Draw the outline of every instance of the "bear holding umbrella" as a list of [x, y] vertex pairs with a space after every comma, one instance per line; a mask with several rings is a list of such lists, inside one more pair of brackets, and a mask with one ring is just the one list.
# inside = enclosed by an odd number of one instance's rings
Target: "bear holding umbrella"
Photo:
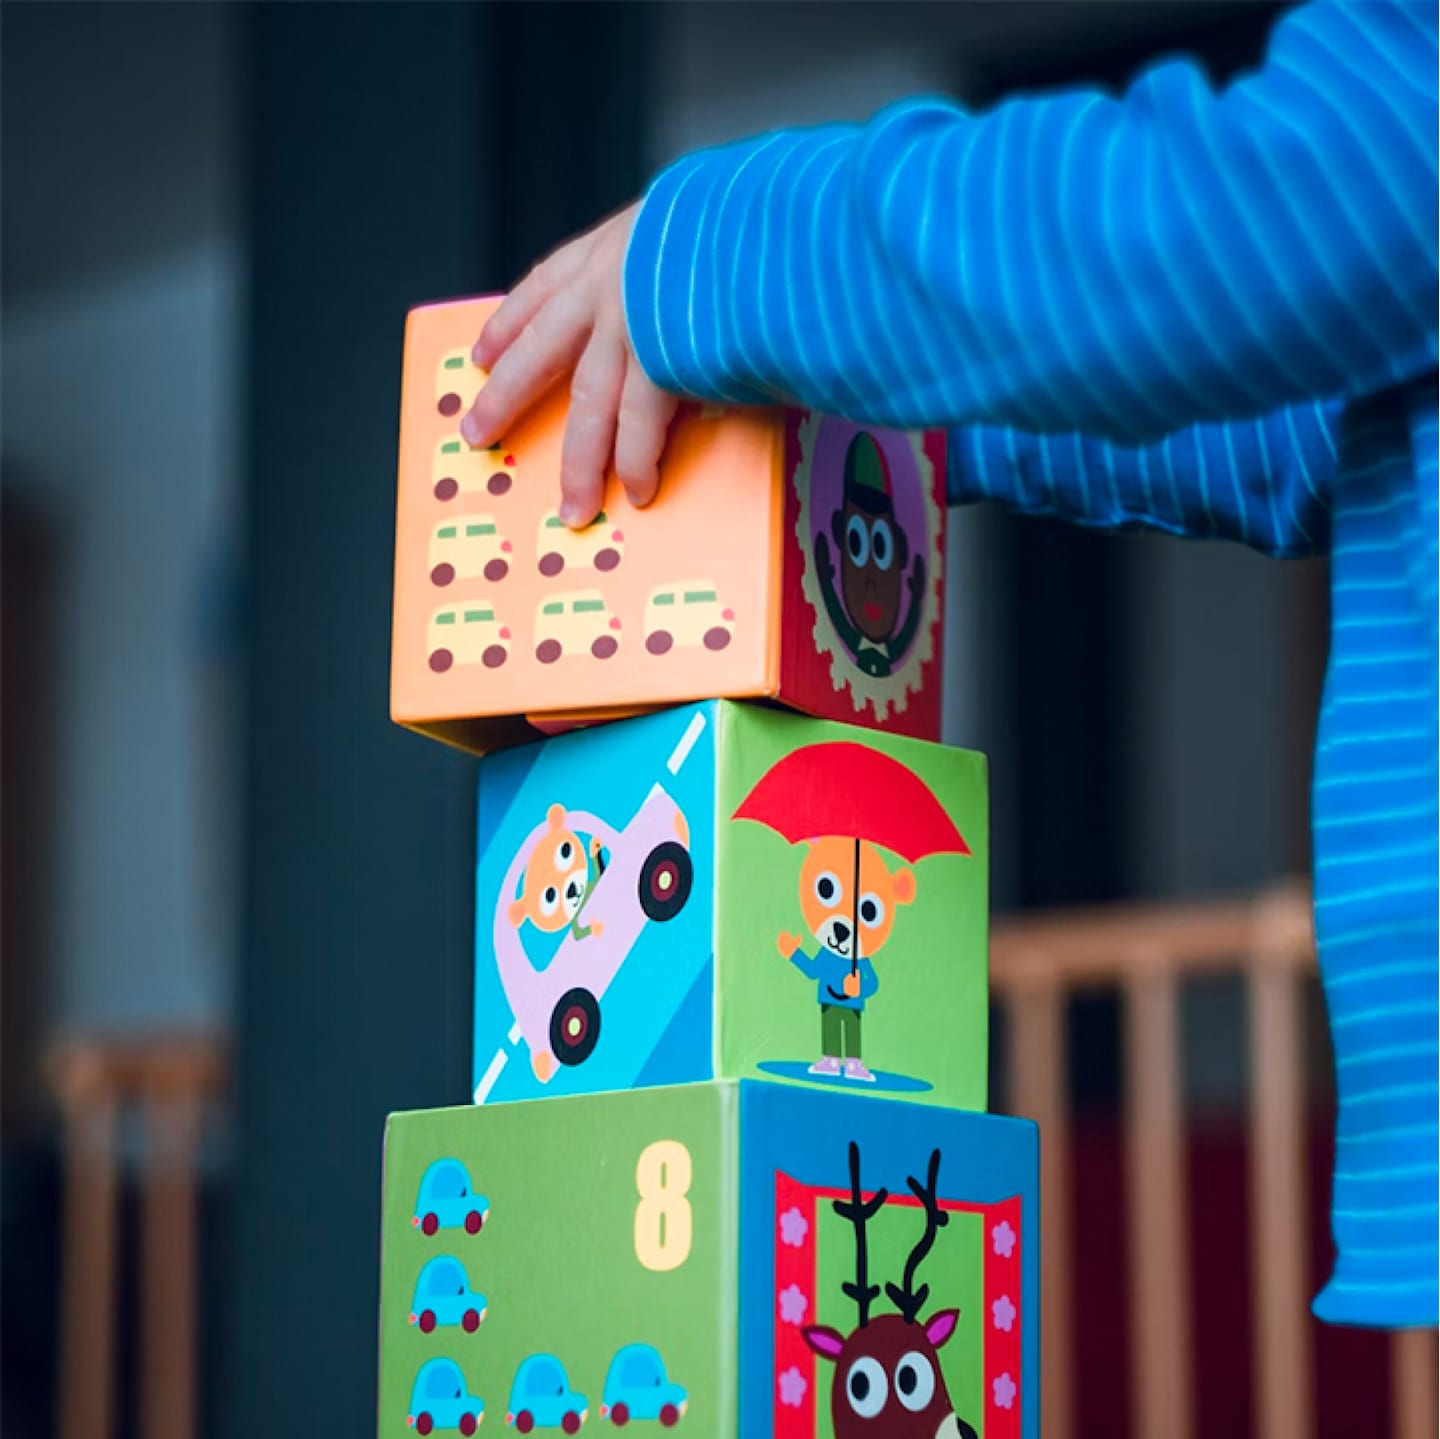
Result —
[[[862, 1060], [861, 1031], [866, 1004], [880, 986], [873, 961], [891, 937], [897, 909], [913, 902], [918, 888], [912, 866], [932, 854], [971, 854], [963, 837], [925, 784], [901, 763], [871, 748], [844, 741], [807, 745], [787, 755], [764, 774], [737, 809], [734, 818], [759, 822], [805, 850], [798, 890], [800, 910], [817, 948], [808, 953], [804, 936], [782, 931], [777, 938], [779, 953], [815, 984], [820, 1014], [821, 1056], [807, 1071], [813, 1077], [874, 1083], [875, 1076]], [[907, 863], [892, 869], [882, 851], [889, 851]]]

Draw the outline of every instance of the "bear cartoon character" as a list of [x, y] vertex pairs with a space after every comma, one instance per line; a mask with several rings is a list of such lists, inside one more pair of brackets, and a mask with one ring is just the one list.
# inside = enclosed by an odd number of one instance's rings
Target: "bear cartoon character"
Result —
[[825, 607], [835, 630], [861, 670], [870, 677], [887, 678], [908, 652], [921, 622], [925, 590], [925, 561], [922, 553], [915, 552], [895, 513], [890, 466], [875, 437], [863, 431], [854, 435], [845, 455], [842, 505], [831, 516], [831, 532], [840, 556], [839, 587], [829, 539], [823, 530], [815, 537], [816, 570]]
[[602, 935], [603, 927], [600, 921], [588, 926], [581, 923], [581, 914], [606, 866], [605, 856], [599, 838], [591, 838], [587, 845], [567, 823], [566, 807], [556, 803], [547, 810], [547, 825], [526, 866], [520, 895], [509, 902], [508, 922], [518, 931], [528, 921], [544, 933], [556, 933], [568, 927], [576, 940]]
[[889, 869], [876, 845], [847, 837], [831, 836], [808, 841], [800, 873], [799, 903], [808, 930], [818, 947], [813, 955], [807, 952], [805, 936], [782, 932], [776, 941], [780, 954], [816, 984], [821, 1023], [821, 1058], [808, 1069], [813, 1075], [874, 1082], [874, 1076], [861, 1059], [861, 1023], [867, 1001], [879, 987], [873, 961], [891, 937], [898, 907], [912, 903], [916, 895], [915, 875], [909, 868]]

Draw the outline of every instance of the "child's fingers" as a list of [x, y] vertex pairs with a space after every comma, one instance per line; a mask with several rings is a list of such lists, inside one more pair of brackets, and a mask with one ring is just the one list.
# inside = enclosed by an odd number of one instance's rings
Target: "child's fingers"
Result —
[[576, 367], [562, 448], [560, 517], [568, 525], [577, 529], [589, 524], [602, 508], [605, 478], [613, 451], [617, 416], [625, 373], [625, 352], [621, 340], [608, 332], [596, 332]]
[[633, 356], [629, 356], [623, 391], [620, 398], [618, 424], [615, 442], [615, 458], [617, 474], [630, 502], [638, 507], [647, 505], [655, 498], [659, 483], [659, 464], [666, 442], [669, 427], [678, 407], [678, 398], [656, 387]]
[[498, 360], [459, 428], [470, 446], [483, 446], [496, 442], [514, 419], [574, 364], [590, 335], [591, 312], [583, 297], [569, 289], [545, 303]]
[[564, 246], [529, 272], [520, 283], [511, 290], [483, 327], [472, 353], [473, 362], [487, 369], [492, 368], [517, 339], [547, 301], [578, 272], [586, 249], [585, 241], [578, 241]]

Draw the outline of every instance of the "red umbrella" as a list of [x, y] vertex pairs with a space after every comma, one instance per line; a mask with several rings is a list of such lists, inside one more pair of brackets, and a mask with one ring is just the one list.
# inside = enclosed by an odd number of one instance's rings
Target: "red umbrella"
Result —
[[[763, 774], [732, 817], [762, 823], [792, 843], [828, 836], [850, 837], [855, 840], [855, 904], [857, 908], [861, 841], [872, 843], [913, 863], [933, 854], [950, 853], [969, 856], [971, 849], [932, 792], [911, 770], [886, 754], [854, 742], [839, 741], [808, 745], [788, 754]], [[858, 944], [852, 957], [852, 974], [858, 967]], [[851, 931], [858, 936], [858, 913]]]

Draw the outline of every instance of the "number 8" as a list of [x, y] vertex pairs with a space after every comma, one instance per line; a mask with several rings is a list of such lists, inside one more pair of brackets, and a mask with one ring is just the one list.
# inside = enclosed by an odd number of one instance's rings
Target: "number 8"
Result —
[[686, 1198], [692, 1181], [692, 1161], [687, 1148], [679, 1142], [667, 1140], [652, 1143], [640, 1154], [636, 1170], [636, 1187], [641, 1199], [635, 1213], [634, 1242], [637, 1259], [648, 1270], [663, 1272], [678, 1268], [688, 1257], [692, 1241], [692, 1210]]

